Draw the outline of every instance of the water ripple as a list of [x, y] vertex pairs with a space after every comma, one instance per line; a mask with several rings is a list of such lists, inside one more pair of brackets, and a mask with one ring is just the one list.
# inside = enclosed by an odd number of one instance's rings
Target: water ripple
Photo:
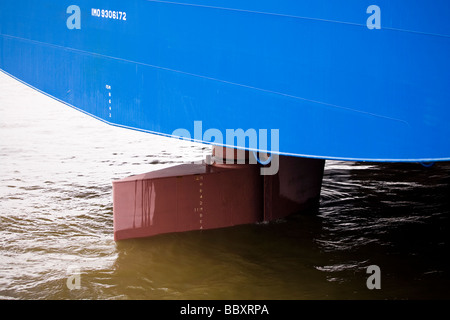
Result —
[[[108, 126], [90, 118], [13, 81], [0, 72], [0, 298], [5, 299], [314, 299], [421, 298], [426, 297], [449, 298], [450, 269], [446, 259], [450, 242], [450, 163], [436, 163], [432, 168], [425, 168], [419, 164], [385, 164], [327, 161], [319, 208], [311, 214], [299, 214], [277, 221], [216, 230], [165, 235], [116, 243], [113, 239], [112, 181], [184, 162], [192, 162], [204, 159], [205, 146]], [[366, 289], [366, 269], [371, 264], [379, 265], [383, 273], [383, 290], [377, 293]], [[66, 284], [71, 266], [80, 268], [81, 290], [69, 290]]]

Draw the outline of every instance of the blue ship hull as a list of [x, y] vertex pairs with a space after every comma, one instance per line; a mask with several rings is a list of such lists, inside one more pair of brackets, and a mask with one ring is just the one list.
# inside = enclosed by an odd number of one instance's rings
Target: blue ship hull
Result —
[[[166, 1], [70, 0], [1, 0], [0, 5], [0, 70], [52, 97], [110, 124], [169, 136], [178, 128], [193, 130], [194, 121], [201, 121], [203, 129], [213, 128], [225, 133], [227, 129], [279, 129], [279, 154], [328, 159], [413, 162], [450, 160], [450, 18], [450, 2], [446, 0], [425, 1], [355, 0], [342, 1], [192, 0]], [[235, 147], [249, 147], [238, 140]]]

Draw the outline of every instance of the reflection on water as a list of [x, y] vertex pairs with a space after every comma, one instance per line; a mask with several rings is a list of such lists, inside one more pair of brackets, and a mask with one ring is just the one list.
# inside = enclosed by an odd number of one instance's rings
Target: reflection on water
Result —
[[[415, 164], [384, 164], [329, 161], [326, 165], [320, 206], [316, 211], [299, 214], [271, 223], [262, 223], [225, 229], [162, 235], [151, 238], [113, 242], [112, 209], [112, 180], [202, 158], [203, 146], [111, 127], [71, 109], [20, 84], [0, 72], [0, 298], [37, 299], [404, 299], [449, 298], [450, 271], [446, 257], [449, 251], [450, 177], [450, 163], [439, 163], [430, 168]], [[378, 265], [381, 269], [381, 290], [367, 290], [368, 265]], [[80, 290], [69, 290], [66, 284], [72, 266], [80, 268]]]

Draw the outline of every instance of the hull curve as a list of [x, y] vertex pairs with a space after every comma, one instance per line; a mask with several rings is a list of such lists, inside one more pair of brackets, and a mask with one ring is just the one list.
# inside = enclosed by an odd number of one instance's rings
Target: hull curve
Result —
[[[112, 125], [170, 136], [180, 127], [192, 132], [195, 121], [201, 121], [204, 129], [213, 128], [225, 133], [227, 129], [279, 129], [279, 154], [327, 159], [413, 162], [450, 160], [450, 93], [448, 89], [450, 73], [450, 20], [445, 16], [450, 10], [450, 3], [445, 0], [435, 0], [432, 6], [425, 1], [346, 1], [345, 5], [328, 0], [314, 1], [208, 1], [89, 1], [85, 0], [55, 1], [3, 0], [0, 4], [0, 70], [69, 105]], [[204, 134], [191, 136], [195, 140], [210, 143]], [[244, 141], [238, 141], [229, 147], [248, 148]]]

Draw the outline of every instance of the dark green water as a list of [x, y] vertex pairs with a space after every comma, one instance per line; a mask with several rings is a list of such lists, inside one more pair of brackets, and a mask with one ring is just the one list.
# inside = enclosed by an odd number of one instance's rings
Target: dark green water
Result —
[[[285, 220], [224, 229], [164, 235], [146, 239], [113, 242], [112, 180], [202, 158], [202, 146], [107, 126], [36, 92], [0, 73], [0, 298], [6, 299], [450, 299], [450, 269], [447, 256], [450, 248], [450, 163], [439, 163], [429, 169], [417, 164], [380, 164], [329, 161], [326, 165], [320, 206], [317, 211], [294, 215]], [[366, 268], [375, 264], [381, 269], [381, 290], [368, 290]], [[79, 289], [68, 290], [67, 282], [76, 268], [79, 272]]]

